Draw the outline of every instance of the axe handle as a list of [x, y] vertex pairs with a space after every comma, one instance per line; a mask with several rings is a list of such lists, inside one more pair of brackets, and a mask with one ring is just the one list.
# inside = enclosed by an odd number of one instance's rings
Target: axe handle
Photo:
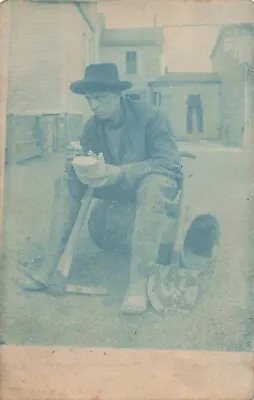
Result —
[[83, 198], [80, 209], [71, 233], [68, 240], [63, 253], [58, 264], [57, 269], [67, 278], [68, 278], [71, 265], [73, 256], [74, 249], [80, 233], [80, 231], [88, 215], [93, 195], [94, 188], [88, 186], [87, 190]]

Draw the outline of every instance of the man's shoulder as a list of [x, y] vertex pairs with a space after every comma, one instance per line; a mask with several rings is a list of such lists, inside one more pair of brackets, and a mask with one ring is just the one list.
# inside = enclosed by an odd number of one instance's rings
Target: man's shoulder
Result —
[[143, 119], [147, 120], [147, 122], [153, 120], [157, 118], [161, 119], [167, 119], [167, 117], [158, 106], [156, 106], [148, 102], [140, 101], [131, 101], [130, 99], [129, 104], [133, 111]]

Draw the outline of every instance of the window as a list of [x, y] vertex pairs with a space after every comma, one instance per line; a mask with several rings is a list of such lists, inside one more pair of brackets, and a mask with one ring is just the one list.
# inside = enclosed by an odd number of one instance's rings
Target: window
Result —
[[135, 51], [127, 51], [126, 54], [126, 74], [136, 74], [137, 72], [137, 52]]

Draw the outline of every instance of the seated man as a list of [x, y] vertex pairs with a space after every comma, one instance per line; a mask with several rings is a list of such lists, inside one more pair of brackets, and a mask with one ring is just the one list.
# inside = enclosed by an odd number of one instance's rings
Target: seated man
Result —
[[48, 250], [43, 268], [30, 272], [28, 289], [38, 290], [57, 286], [56, 280], [52, 281], [58, 260], [64, 248], [74, 224], [84, 194], [88, 184], [94, 187], [94, 197], [104, 200], [106, 205], [115, 204], [127, 205], [134, 204], [135, 213], [131, 239], [130, 284], [121, 308], [122, 312], [131, 313], [142, 313], [146, 310], [148, 301], [146, 285], [148, 277], [156, 264], [158, 252], [163, 234], [168, 224], [168, 207], [174, 200], [179, 192], [182, 182], [182, 175], [179, 155], [169, 121], [158, 109], [141, 102], [134, 102], [121, 96], [122, 91], [131, 87], [131, 82], [119, 81], [117, 68], [115, 64], [92, 64], [86, 68], [84, 79], [72, 83], [70, 87], [73, 93], [85, 96], [94, 115], [90, 118], [85, 126], [80, 142], [84, 154], [91, 152], [97, 155], [102, 153], [106, 164], [106, 176], [99, 182], [88, 177], [85, 184], [78, 179], [71, 162], [76, 154], [75, 149], [71, 150], [64, 176], [60, 177], [56, 182], [51, 233]]

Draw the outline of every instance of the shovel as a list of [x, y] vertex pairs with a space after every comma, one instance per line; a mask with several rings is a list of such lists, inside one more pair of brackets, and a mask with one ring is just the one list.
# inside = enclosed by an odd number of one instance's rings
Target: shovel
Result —
[[[165, 267], [157, 266], [153, 275], [149, 277], [147, 286], [148, 296], [154, 309], [160, 313], [165, 311], [172, 301], [174, 302], [176, 297], [180, 297], [181, 286], [184, 279], [184, 274], [188, 272], [190, 275], [190, 272], [184, 269], [184, 256], [183, 252], [185, 233], [185, 225], [187, 205], [185, 193], [185, 184], [183, 184], [180, 195], [178, 217], [176, 229], [176, 235], [172, 251], [170, 265]], [[197, 295], [197, 285], [193, 285], [193, 289], [191, 295], [195, 302]], [[182, 153], [182, 157], [195, 158], [195, 156], [190, 153], [186, 152]], [[169, 287], [167, 284], [169, 281]]]

